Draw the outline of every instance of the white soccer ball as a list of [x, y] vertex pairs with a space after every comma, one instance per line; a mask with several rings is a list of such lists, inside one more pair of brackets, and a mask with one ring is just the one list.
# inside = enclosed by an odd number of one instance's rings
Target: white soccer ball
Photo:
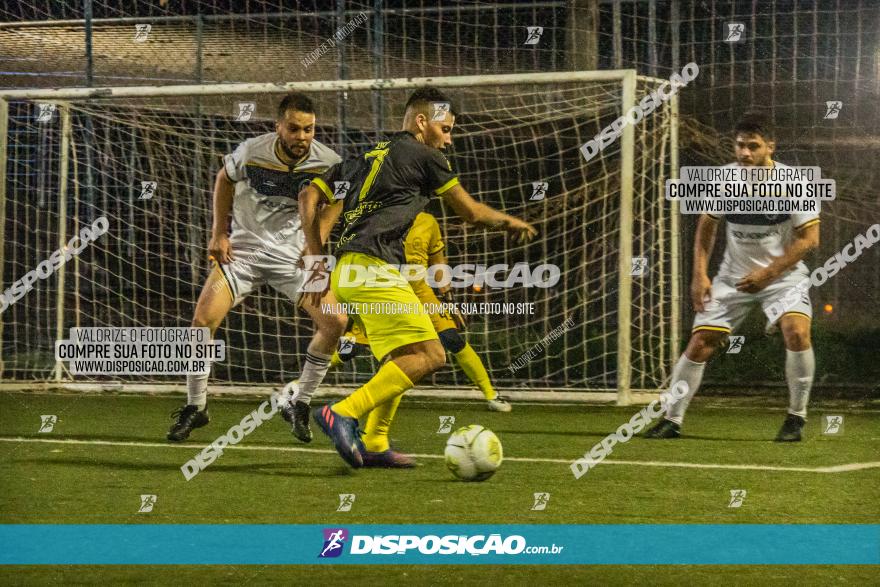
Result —
[[493, 432], [479, 425], [470, 425], [461, 428], [452, 433], [448, 438], [445, 450], [445, 460], [447, 467], [456, 477], [468, 481], [483, 481], [491, 477], [500, 466], [503, 459], [503, 454], [501, 442]]

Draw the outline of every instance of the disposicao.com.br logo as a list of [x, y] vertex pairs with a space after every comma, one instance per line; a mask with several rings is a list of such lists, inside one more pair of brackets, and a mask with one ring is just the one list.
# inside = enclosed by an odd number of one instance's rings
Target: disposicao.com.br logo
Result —
[[[466, 535], [351, 535], [349, 555], [404, 555], [408, 554], [435, 555], [469, 555], [473, 556], [488, 555], [551, 554], [560, 554], [565, 547], [554, 544], [547, 546], [528, 546], [524, 537], [516, 534], [503, 537], [495, 533], [487, 535], [479, 534], [470, 536]], [[343, 551], [345, 543], [349, 536], [348, 531], [341, 528], [323, 529], [324, 542], [319, 558], [338, 557]]]

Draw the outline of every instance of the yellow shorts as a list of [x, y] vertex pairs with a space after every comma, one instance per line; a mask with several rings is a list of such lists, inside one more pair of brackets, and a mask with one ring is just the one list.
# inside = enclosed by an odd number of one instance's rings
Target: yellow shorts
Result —
[[[431, 287], [423, 280], [409, 282], [418, 299], [424, 304], [434, 305], [438, 309], [441, 303]], [[428, 314], [437, 333], [450, 329], [457, 329], [458, 327], [449, 311], [440, 313], [438, 312]], [[353, 323], [352, 328], [345, 335], [354, 337], [356, 343], [366, 345], [370, 345], [369, 340], [359, 322], [359, 318], [355, 315], [353, 318]]]
[[435, 329], [438, 333], [445, 330], [457, 328], [457, 325], [449, 311], [441, 312], [439, 310], [441, 303], [431, 287], [423, 280], [409, 282], [413, 290], [420, 301], [436, 309], [429, 314], [433, 325]]
[[[331, 274], [331, 288], [338, 301], [361, 309], [354, 321], [366, 332], [373, 355], [379, 360], [392, 351], [405, 345], [439, 338], [427, 313], [422, 309], [422, 305], [409, 283], [396, 269], [389, 268], [384, 260], [361, 253], [344, 253]], [[379, 285], [358, 283], [354, 284], [356, 271], [367, 275], [371, 267], [375, 269], [379, 268], [384, 281]]]

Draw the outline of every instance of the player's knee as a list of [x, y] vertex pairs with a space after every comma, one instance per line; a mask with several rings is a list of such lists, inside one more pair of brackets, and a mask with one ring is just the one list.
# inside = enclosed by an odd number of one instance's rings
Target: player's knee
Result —
[[459, 352], [465, 348], [466, 342], [457, 329], [451, 328], [442, 331], [438, 333], [441, 343], [445, 350], [455, 354]]
[[723, 332], [713, 331], [697, 331], [692, 334], [686, 351], [686, 355], [691, 361], [698, 362], [705, 362], [711, 359], [719, 350], [728, 334]]
[[811, 342], [810, 331], [808, 327], [799, 323], [787, 324], [781, 328], [786, 348], [792, 350], [805, 350], [810, 348]]
[[222, 320], [222, 317], [219, 318], [212, 316], [205, 312], [197, 310], [194, 316], [191, 324], [193, 328], [207, 327], [213, 335]]

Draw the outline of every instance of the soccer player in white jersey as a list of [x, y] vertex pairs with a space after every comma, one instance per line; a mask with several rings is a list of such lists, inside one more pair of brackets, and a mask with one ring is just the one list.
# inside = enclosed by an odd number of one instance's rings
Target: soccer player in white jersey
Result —
[[[689, 393], [670, 407], [662, 420], [644, 435], [649, 438], [678, 438], [688, 403], [699, 387], [707, 361], [726, 344], [730, 333], [735, 330], [753, 307], [759, 306], [765, 311], [808, 276], [808, 270], [802, 260], [806, 254], [816, 248], [819, 242], [819, 213], [794, 213], [789, 215], [732, 214], [722, 218], [706, 214], [699, 217], [695, 239], [691, 299], [697, 313], [688, 346], [673, 369], [672, 382], [685, 381], [689, 387]], [[815, 363], [810, 334], [812, 310], [808, 294], [803, 292], [798, 302], [778, 318], [776, 324], [782, 333], [786, 350], [785, 371], [789, 392], [788, 414], [776, 437], [776, 441], [799, 441], [806, 417], [808, 400], [814, 377]], [[747, 113], [735, 127], [735, 166], [784, 167], [772, 159], [775, 148], [774, 135], [768, 120], [761, 113]], [[726, 223], [726, 245], [723, 261], [713, 281], [708, 278], [708, 263], [714, 246], [718, 225], [723, 219]]]
[[[301, 189], [342, 159], [333, 150], [315, 140], [315, 110], [312, 100], [304, 94], [295, 92], [284, 96], [278, 108], [275, 131], [245, 141], [223, 159], [223, 165], [217, 174], [214, 187], [212, 235], [208, 247], [209, 254], [215, 265], [204, 286], [196, 307], [192, 327], [209, 327], [212, 335], [230, 310], [266, 283], [295, 303], [299, 303], [306, 272], [299, 266], [305, 241], [299, 218], [297, 197]], [[347, 324], [347, 315], [323, 315], [319, 305], [304, 300], [300, 307], [311, 317], [316, 329], [307, 351], [303, 369], [296, 385], [310, 394], [324, 378], [333, 352]], [[208, 424], [207, 399], [208, 374], [196, 375], [187, 375], [187, 404], [171, 415], [176, 419], [166, 437], [173, 441], [184, 441], [192, 430]], [[294, 424], [294, 434], [306, 443], [312, 439], [308, 424], [309, 406], [292, 398], [281, 406], [283, 417]], [[331, 292], [320, 302], [335, 303]], [[228, 233], [230, 212], [232, 216], [232, 232]]]

